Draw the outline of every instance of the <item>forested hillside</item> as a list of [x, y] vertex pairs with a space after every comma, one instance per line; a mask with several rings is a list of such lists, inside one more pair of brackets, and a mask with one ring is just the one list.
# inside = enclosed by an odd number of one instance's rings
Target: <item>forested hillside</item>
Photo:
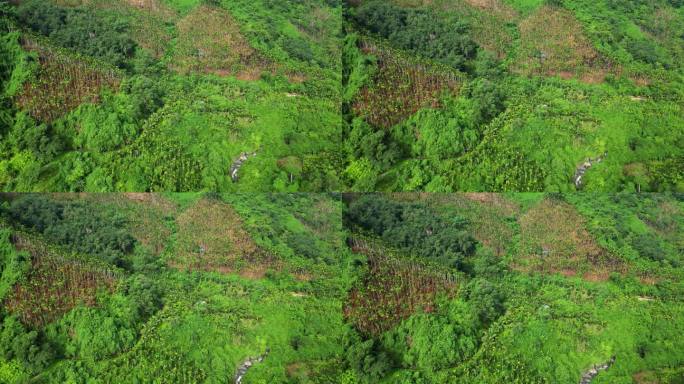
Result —
[[15, 194], [2, 196], [0, 214], [0, 383], [294, 383], [356, 384], [385, 383], [579, 383], [600, 383], [677, 384], [684, 380], [684, 200], [680, 195], [586, 194], [398, 194], [336, 195], [314, 194], [209, 194]]
[[589, 191], [684, 191], [684, 12], [681, 0], [348, 0], [344, 15], [343, 80], [344, 139], [347, 158], [345, 177], [355, 191], [535, 191], [566, 192], [581, 189]]
[[525, 191], [682, 191], [684, 187], [684, 8], [679, 0], [526, 0], [348, 0], [282, 0], [17, 0], [0, 2], [1, 59], [0, 188], [9, 191], [314, 191], [328, 190]]
[[345, 320], [354, 327], [345, 337], [345, 359], [347, 366], [343, 383], [662, 383], [681, 383], [684, 378], [684, 234], [684, 201], [681, 196], [618, 194], [407, 194], [346, 195], [345, 224], [350, 238], [349, 246], [361, 261], [344, 305]]
[[248, 0], [15, 0], [0, 2], [0, 188], [9, 191], [273, 191], [332, 190], [340, 188], [339, 172], [344, 158], [337, 145], [341, 133], [340, 102], [341, 7], [338, 0], [296, 1]]
[[164, 195], [142, 194], [120, 195], [98, 194], [90, 195], [3, 195], [0, 213], [0, 383], [244, 383], [332, 383], [339, 379], [344, 330], [341, 308], [348, 277], [345, 272], [348, 260], [341, 224], [341, 203], [336, 197], [325, 195]]

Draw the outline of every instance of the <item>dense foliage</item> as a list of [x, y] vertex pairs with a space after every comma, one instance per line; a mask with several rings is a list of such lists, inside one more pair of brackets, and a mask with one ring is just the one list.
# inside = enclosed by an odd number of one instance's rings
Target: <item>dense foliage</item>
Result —
[[17, 19], [19, 23], [43, 35], [47, 36], [58, 45], [73, 49], [84, 54], [97, 57], [116, 66], [125, 67], [134, 52], [135, 42], [131, 39], [128, 24], [117, 19], [116, 15], [90, 14], [81, 8], [63, 8], [44, 1], [29, 0], [31, 1], [23, 1], [16, 11]]
[[[682, 379], [684, 360], [681, 330], [684, 325], [683, 257], [684, 201], [680, 195], [620, 194], [409, 194], [333, 195], [297, 194], [211, 194], [51, 195], [6, 195], [0, 208], [0, 381], [9, 383], [116, 382], [146, 382], [152, 377], [162, 383], [234, 382], [240, 367], [251, 361], [242, 383], [453, 383], [572, 383], [595, 365], [613, 362], [593, 380], [597, 383], [632, 382], [637, 379], [670, 384]], [[124, 264], [108, 258], [116, 250]], [[118, 248], [121, 238], [132, 245]]]
[[2, 35], [0, 39], [2, 88], [0, 122], [0, 188], [11, 191], [239, 191], [334, 190], [341, 186], [338, 170], [342, 161], [338, 146], [341, 122], [339, 114], [339, 63], [340, 3], [327, 1], [302, 2], [240, 1], [147, 1], [139, 4], [120, 0], [94, 2], [22, 1], [17, 7], [2, 3]]
[[396, 47], [413, 51], [420, 55], [430, 58], [464, 71], [466, 62], [474, 58], [477, 51], [477, 44], [468, 36], [470, 28], [457, 18], [444, 19], [440, 17], [436, 11], [429, 9], [406, 9], [389, 2], [367, 1], [354, 11], [354, 21], [361, 27], [388, 40]]
[[[146, 382], [152, 378], [161, 383], [225, 382], [234, 379], [238, 366], [254, 356], [264, 355], [264, 360], [250, 368], [243, 382], [333, 382], [337, 377], [345, 326], [339, 310], [346, 282], [340, 204], [332, 195], [179, 195], [94, 195], [70, 196], [25, 195], [3, 196], [0, 218], [0, 383], [124, 382]], [[222, 257], [231, 270], [221, 268], [188, 271], [181, 267], [178, 257], [195, 257], [184, 252], [189, 248], [205, 257]], [[188, 215], [204, 214], [207, 204], [223, 214], [228, 209], [238, 212], [238, 216], [205, 217], [205, 223], [195, 225], [192, 237], [184, 232]], [[234, 251], [249, 242], [271, 257], [229, 264], [227, 259], [240, 259], [244, 256]], [[122, 270], [102, 255], [117, 250], [128, 262]], [[240, 230], [241, 239], [229, 236], [234, 230]], [[128, 243], [123, 249], [114, 243], [123, 239]], [[229, 242], [217, 242], [216, 236], [229, 237]], [[31, 321], [33, 316], [43, 316], [46, 321]]]
[[[345, 16], [346, 41], [343, 54], [344, 136], [347, 155], [346, 178], [352, 189], [362, 191], [392, 190], [461, 191], [569, 191], [580, 189], [595, 191], [682, 191], [684, 120], [682, 70], [684, 21], [681, 4], [665, 1], [533, 1], [497, 0], [482, 2], [459, 0], [439, 1], [350, 1]], [[458, 86], [440, 80], [459, 70]]]
[[472, 255], [475, 251], [475, 241], [465, 229], [468, 222], [459, 217], [454, 217], [447, 219], [438, 216], [421, 204], [403, 204], [388, 200], [379, 195], [363, 195], [351, 203], [349, 208], [346, 212], [346, 220], [355, 224], [381, 238], [385, 241], [412, 254], [424, 258], [433, 258], [448, 265], [457, 266], [462, 263], [464, 258]]
[[12, 202], [8, 210], [11, 219], [42, 234], [51, 241], [65, 245], [79, 253], [95, 255], [118, 266], [125, 266], [125, 255], [133, 250], [135, 239], [126, 231], [126, 218], [114, 211], [105, 209], [78, 201], [55, 201], [43, 195], [27, 195], [23, 199]]
[[[344, 315], [355, 326], [345, 337], [347, 370], [342, 383], [452, 383], [574, 383], [593, 366], [615, 361], [592, 381], [597, 383], [638, 382], [678, 383], [682, 378], [681, 327], [684, 323], [682, 272], [678, 266], [683, 254], [684, 205], [681, 196], [620, 194], [514, 195], [478, 194], [348, 195], [345, 215], [347, 227], [356, 238], [371, 231], [383, 241], [354, 241], [351, 248], [368, 261], [359, 268], [359, 277], [349, 295]], [[414, 263], [429, 260], [442, 253], [415, 257], [438, 232], [425, 231], [426, 221], [459, 221], [462, 229], [478, 240], [477, 252], [466, 256], [465, 274], [443, 265], [443, 276], [455, 275], [455, 280], [442, 278], [425, 280], [425, 269]], [[608, 266], [595, 264], [592, 254], [597, 246], [622, 264], [613, 272], [604, 271]], [[391, 238], [374, 228], [415, 228], [414, 237]], [[528, 220], [555, 212], [562, 212], [535, 232], [528, 232]], [[414, 280], [422, 282], [423, 289], [406, 289]], [[400, 272], [412, 264], [409, 276]], [[426, 289], [439, 292], [438, 296], [428, 295]], [[540, 248], [530, 250], [531, 242]], [[427, 212], [409, 215], [404, 212]], [[406, 303], [398, 308], [394, 303]]]

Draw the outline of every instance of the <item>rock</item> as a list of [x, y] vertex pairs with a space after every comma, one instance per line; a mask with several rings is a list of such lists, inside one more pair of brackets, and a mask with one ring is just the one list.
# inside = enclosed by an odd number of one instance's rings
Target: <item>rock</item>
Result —
[[603, 364], [597, 366], [595, 365], [587, 371], [583, 373], [581, 377], [580, 384], [590, 384], [593, 380], [600, 372], [608, 369], [615, 362], [616, 356], [612, 356], [610, 360]]
[[602, 162], [607, 155], [606, 151], [602, 156], [600, 156], [595, 159], [590, 158], [585, 161], [577, 167], [573, 180], [576, 187], [576, 189], [580, 189], [583, 183], [582, 179], [587, 170], [592, 167], [596, 163]]
[[257, 156], [257, 151], [250, 153], [245, 152], [241, 153], [239, 157], [231, 165], [229, 174], [233, 182], [237, 182], [239, 178], [238, 176], [238, 172], [242, 165], [246, 161], [251, 157]]
[[262, 355], [254, 357], [249, 357], [238, 367], [235, 378], [235, 384], [241, 384], [242, 380], [244, 376], [247, 372], [249, 368], [253, 366], [256, 363], [262, 362], [267, 355], [270, 351], [270, 348], [266, 348], [265, 352]]

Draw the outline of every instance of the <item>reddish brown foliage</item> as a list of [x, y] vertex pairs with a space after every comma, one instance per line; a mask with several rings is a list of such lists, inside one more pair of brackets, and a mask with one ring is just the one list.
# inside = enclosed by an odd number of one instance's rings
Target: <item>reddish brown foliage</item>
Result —
[[364, 40], [361, 44], [361, 49], [366, 54], [370, 54], [376, 57], [378, 67], [371, 84], [362, 88], [357, 95], [353, 104], [353, 109], [356, 115], [364, 117], [369, 123], [375, 126], [387, 128], [392, 126], [415, 113], [420, 109], [427, 107], [438, 108], [440, 104], [440, 97], [444, 92], [454, 94], [459, 91], [459, 79], [455, 72], [441, 69], [426, 63], [419, 63], [403, 57], [387, 49], [379, 47], [371, 42]]
[[39, 62], [39, 68], [35, 78], [24, 85], [24, 89], [17, 97], [16, 102], [19, 107], [28, 111], [34, 118], [46, 122], [50, 122], [64, 115], [84, 103], [98, 103], [100, 93], [103, 88], [118, 88], [120, 81], [117, 73], [114, 69], [98, 68], [93, 64], [41, 45], [29, 39], [24, 39], [22, 43], [24, 49], [37, 54]]
[[407, 260], [403, 260], [384, 254], [382, 250], [368, 245], [364, 241], [354, 240], [353, 251], [365, 254], [368, 258], [368, 271], [362, 280], [353, 287], [348, 296], [344, 311], [345, 317], [355, 324], [358, 329], [366, 334], [377, 335], [390, 328], [419, 310], [430, 312], [434, 310], [436, 296], [441, 293], [452, 294], [456, 291], [456, 284], [453, 275]]
[[56, 253], [41, 243], [15, 236], [14, 241], [15, 247], [19, 250], [28, 252], [31, 256], [31, 269], [25, 280], [15, 286], [14, 290], [6, 300], [4, 304], [10, 312], [17, 315], [23, 323], [38, 328], [43, 326], [57, 319], [79, 304], [94, 306], [96, 302], [96, 293], [101, 290], [113, 291], [116, 284], [115, 276], [111, 271], [99, 266], [80, 260], [66, 258]]

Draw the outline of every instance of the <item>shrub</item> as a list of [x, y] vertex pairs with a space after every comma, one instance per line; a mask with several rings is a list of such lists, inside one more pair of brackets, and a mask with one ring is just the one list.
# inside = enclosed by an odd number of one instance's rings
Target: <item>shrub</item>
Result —
[[399, 48], [412, 51], [420, 55], [443, 63], [462, 70], [467, 69], [467, 62], [475, 58], [478, 50], [477, 44], [470, 38], [470, 26], [458, 18], [446, 18], [433, 11], [424, 9], [405, 9], [384, 1], [370, 1], [357, 8], [354, 19], [358, 25], [381, 37], [388, 39], [394, 45]]
[[130, 36], [128, 23], [114, 15], [90, 12], [81, 7], [71, 8], [63, 8], [42, 0], [30, 0], [21, 3], [17, 10], [17, 18], [21, 23], [42, 34], [49, 37], [61, 46], [73, 49], [84, 54], [99, 58], [121, 68], [127, 67], [127, 59], [132, 58], [136, 45]]
[[283, 49], [291, 56], [299, 60], [303, 61], [308, 62], [314, 59], [314, 54], [310, 46], [307, 41], [301, 38], [289, 37], [285, 37], [283, 40]]
[[126, 266], [125, 255], [132, 251], [135, 240], [127, 231], [127, 221], [122, 215], [106, 208], [81, 201], [55, 201], [43, 195], [31, 195], [23, 196], [13, 201], [9, 209], [11, 217], [26, 226], [32, 228], [45, 235], [48, 239], [64, 245], [79, 253], [95, 255], [107, 261], [122, 267]]

